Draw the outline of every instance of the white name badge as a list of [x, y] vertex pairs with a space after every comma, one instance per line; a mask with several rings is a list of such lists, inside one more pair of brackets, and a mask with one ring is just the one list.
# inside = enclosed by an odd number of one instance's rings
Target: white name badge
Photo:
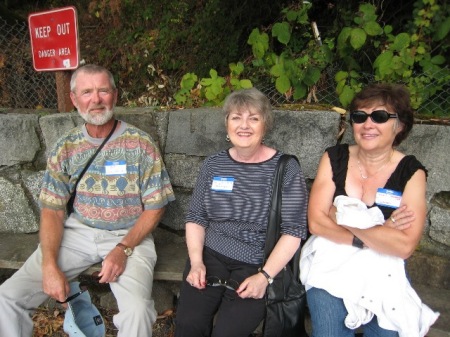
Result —
[[126, 162], [124, 161], [106, 161], [105, 164], [105, 174], [108, 175], [117, 175], [126, 174], [127, 172]]
[[398, 208], [400, 205], [402, 197], [402, 193], [398, 191], [390, 190], [391, 189], [378, 188], [376, 195], [375, 202], [377, 205], [382, 206], [393, 208]]
[[232, 192], [235, 179], [232, 177], [225, 177], [215, 176], [217, 177], [213, 177], [213, 181], [211, 186], [211, 190], [219, 192]]

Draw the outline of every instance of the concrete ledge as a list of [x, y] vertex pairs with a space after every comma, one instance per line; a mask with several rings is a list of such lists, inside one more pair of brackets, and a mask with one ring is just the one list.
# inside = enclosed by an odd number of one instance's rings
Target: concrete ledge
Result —
[[[37, 247], [39, 242], [38, 233], [27, 234], [0, 233], [0, 269], [19, 269]], [[163, 245], [156, 245], [158, 259], [155, 270], [154, 280], [167, 281], [181, 281], [186, 260], [188, 256], [186, 247], [184, 243], [168, 243]], [[91, 274], [95, 271], [100, 270], [100, 265], [93, 265], [82, 274]]]

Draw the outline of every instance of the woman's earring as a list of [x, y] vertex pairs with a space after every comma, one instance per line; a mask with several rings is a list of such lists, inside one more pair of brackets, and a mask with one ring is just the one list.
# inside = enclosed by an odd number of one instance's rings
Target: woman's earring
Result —
[[265, 138], [263, 138], [261, 142], [261, 144], [265, 144]]
[[230, 142], [230, 138], [228, 134], [226, 137], [226, 141], [229, 142]]

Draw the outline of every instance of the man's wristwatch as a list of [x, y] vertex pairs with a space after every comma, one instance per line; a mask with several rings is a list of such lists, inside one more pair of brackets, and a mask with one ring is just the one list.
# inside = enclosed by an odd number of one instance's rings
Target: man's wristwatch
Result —
[[119, 243], [115, 246], [122, 248], [123, 250], [123, 251], [127, 257], [131, 256], [133, 252], [133, 249], [121, 243]]
[[260, 268], [259, 269], [258, 271], [263, 274], [266, 278], [269, 284], [269, 285], [273, 283], [273, 279], [264, 269]]

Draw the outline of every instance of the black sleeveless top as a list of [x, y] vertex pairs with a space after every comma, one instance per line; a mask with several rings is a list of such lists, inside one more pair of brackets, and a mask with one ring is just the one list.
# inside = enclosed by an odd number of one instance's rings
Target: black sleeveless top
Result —
[[[329, 156], [333, 174], [333, 178], [336, 188], [334, 195], [334, 198], [339, 195], [347, 196], [345, 189], [345, 185], [348, 167], [349, 155], [349, 144], [341, 144], [325, 149]], [[427, 176], [427, 169], [412, 155], [408, 155], [403, 157], [390, 177], [383, 188], [398, 191], [403, 193], [405, 186], [414, 173], [419, 169], [425, 170], [424, 171]], [[391, 213], [396, 209], [378, 205], [376, 203], [370, 207], [378, 206], [382, 212], [385, 219], [390, 218]]]

